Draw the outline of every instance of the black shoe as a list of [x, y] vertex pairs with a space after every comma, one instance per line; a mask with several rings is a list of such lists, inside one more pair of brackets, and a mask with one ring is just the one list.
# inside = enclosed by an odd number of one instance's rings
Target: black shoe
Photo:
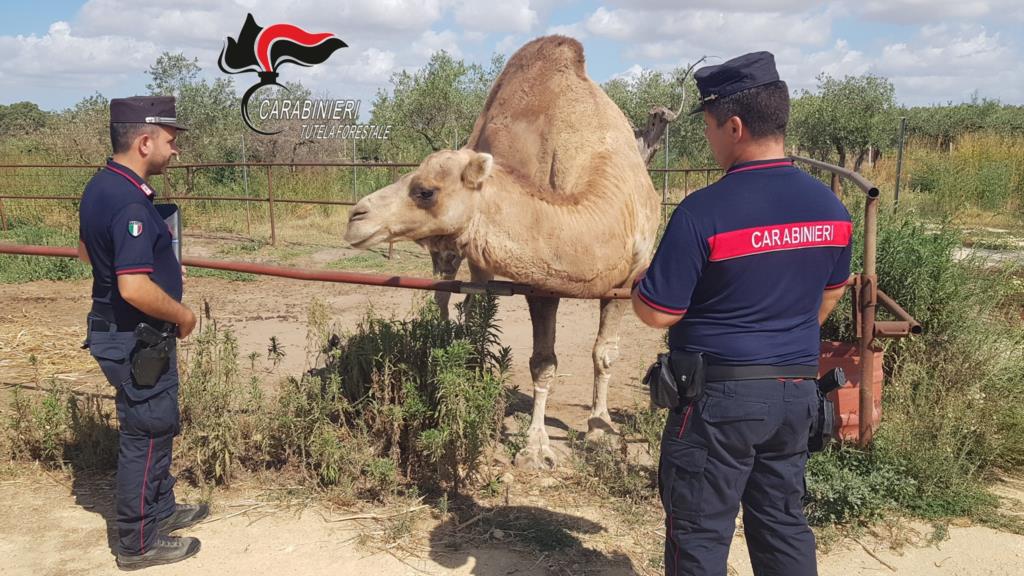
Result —
[[169, 564], [181, 561], [194, 556], [200, 549], [200, 541], [192, 537], [168, 537], [160, 535], [148, 551], [139, 555], [125, 555], [118, 552], [116, 562], [118, 567], [122, 570], [136, 570], [158, 565]]
[[190, 527], [205, 519], [209, 514], [209, 507], [205, 504], [193, 505], [177, 504], [175, 510], [172, 515], [160, 521], [158, 527], [160, 534], [164, 535], [168, 535], [174, 531]]

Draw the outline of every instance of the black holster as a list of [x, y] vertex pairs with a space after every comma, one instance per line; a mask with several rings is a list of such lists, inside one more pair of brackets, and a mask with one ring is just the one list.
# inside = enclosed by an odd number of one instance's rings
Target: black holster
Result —
[[174, 351], [174, 334], [167, 331], [162, 332], [145, 323], [139, 323], [134, 332], [137, 343], [131, 359], [131, 369], [136, 388], [150, 388], [154, 386], [162, 375], [167, 372], [171, 355]]
[[702, 353], [671, 351], [672, 352], [659, 354], [656, 361], [651, 365], [642, 382], [649, 387], [651, 402], [658, 407], [672, 409], [686, 405], [700, 398], [704, 391], [706, 363]]
[[808, 439], [808, 452], [818, 452], [824, 449], [834, 438], [836, 424], [835, 420], [834, 403], [828, 398], [828, 394], [842, 386], [846, 383], [845, 372], [840, 368], [834, 368], [816, 380], [818, 401], [817, 408], [817, 416], [812, 423]]

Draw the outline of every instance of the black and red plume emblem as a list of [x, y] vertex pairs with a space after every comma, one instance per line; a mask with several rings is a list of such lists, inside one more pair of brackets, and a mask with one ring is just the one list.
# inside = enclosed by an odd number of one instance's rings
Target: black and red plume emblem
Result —
[[291, 24], [275, 24], [265, 28], [258, 26], [250, 12], [236, 40], [228, 36], [217, 64], [223, 72], [230, 74], [257, 72], [261, 81], [249, 88], [243, 96], [241, 104], [243, 120], [249, 128], [261, 134], [272, 135], [278, 132], [264, 132], [254, 127], [248, 114], [248, 101], [259, 88], [272, 85], [284, 87], [277, 83], [280, 65], [291, 62], [306, 67], [324, 63], [335, 51], [348, 45], [331, 33], [311, 33]]

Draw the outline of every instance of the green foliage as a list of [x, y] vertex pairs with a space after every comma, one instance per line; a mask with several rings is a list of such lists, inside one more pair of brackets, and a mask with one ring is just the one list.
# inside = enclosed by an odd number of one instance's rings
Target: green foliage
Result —
[[[69, 280], [89, 277], [91, 272], [89, 267], [76, 259], [48, 257], [10, 255], [0, 255], [0, 283], [19, 283], [40, 280]], [[68, 227], [57, 228], [40, 225], [23, 225], [15, 220], [7, 232], [0, 231], [0, 241], [9, 243], [64, 247], [77, 246], [77, 224], [74, 230]]]
[[574, 480], [581, 485], [582, 489], [590, 493], [601, 494], [623, 499], [630, 503], [635, 504], [646, 502], [656, 494], [657, 478], [657, 467], [643, 466], [626, 454], [627, 444], [620, 439], [606, 436], [595, 442], [570, 437], [570, 446], [573, 450], [575, 473]]
[[59, 468], [69, 464], [76, 469], [110, 470], [115, 466], [118, 446], [116, 429], [112, 422], [112, 411], [103, 407], [97, 398], [85, 398], [72, 393], [67, 386], [51, 380], [42, 396], [29, 395], [19, 386], [14, 388], [11, 399], [10, 412], [4, 427], [11, 458], [38, 461], [50, 467]]
[[1024, 134], [1024, 106], [1004, 105], [995, 100], [973, 98], [968, 102], [938, 106], [922, 106], [907, 108], [901, 113], [907, 117], [908, 135], [917, 138], [922, 142], [948, 152], [958, 139], [969, 134], [988, 133], [1006, 136], [1019, 136]]
[[910, 188], [920, 196], [914, 204], [920, 211], [933, 217], [957, 217], [972, 209], [1016, 218], [1018, 222], [1024, 221], [1024, 146], [1019, 137], [996, 135], [969, 135], [958, 138], [951, 152], [938, 152], [926, 146], [916, 146], [909, 150], [906, 157]]
[[5, 137], [32, 133], [45, 127], [50, 116], [40, 109], [38, 105], [31, 102], [24, 101], [6, 105], [0, 105], [0, 135]]
[[372, 124], [392, 125], [394, 138], [381, 145], [383, 155], [392, 158], [403, 158], [417, 161], [429, 153], [443, 149], [456, 149], [462, 147], [471, 133], [475, 120], [482, 110], [491, 85], [504, 66], [504, 56], [494, 54], [488, 67], [466, 63], [449, 55], [446, 51], [435, 52], [423, 68], [412, 72], [404, 71], [395, 74], [391, 80], [393, 87], [391, 95], [379, 90], [373, 106]]
[[808, 462], [806, 478], [808, 491], [805, 498], [805, 513], [811, 525], [865, 523], [880, 519], [884, 513], [909, 502], [915, 489], [915, 482], [895, 463], [879, 461], [867, 453], [851, 448], [843, 449], [833, 448], [814, 455]]
[[848, 76], [840, 80], [824, 74], [818, 77], [818, 92], [814, 93], [804, 90], [799, 99], [793, 101], [789, 133], [793, 142], [816, 158], [827, 160], [835, 153], [836, 163], [846, 168], [849, 157], [854, 157], [854, 169], [858, 171], [866, 156], [868, 147], [887, 148], [896, 136], [895, 93], [892, 83], [887, 79], [872, 75]]
[[[877, 262], [880, 287], [924, 325], [923, 336], [886, 342], [883, 420], [870, 453], [849, 453], [845, 450], [814, 456], [810, 469], [817, 474], [809, 486], [816, 503], [812, 513], [822, 522], [875, 518], [883, 510], [892, 507], [927, 516], [976, 514], [992, 504], [983, 487], [994, 470], [1019, 468], [1024, 462], [1024, 360], [1024, 329], [1010, 308], [1021, 290], [1005, 270], [986, 268], [981, 260], [956, 260], [953, 253], [960, 245], [960, 235], [949, 226], [926, 226], [912, 214], [893, 215], [887, 211], [880, 214]], [[838, 313], [825, 326], [823, 337], [853, 339], [848, 323], [835, 320]], [[855, 270], [860, 260], [860, 239], [856, 239]]]
[[[661, 105], [676, 112], [685, 95], [686, 108], [680, 116], [669, 125], [669, 167], [688, 166], [699, 167], [716, 165], [704, 137], [702, 116], [687, 114], [699, 97], [693, 77], [688, 78], [684, 86], [681, 81], [686, 70], [685, 66], [668, 73], [646, 69], [634, 76], [625, 78], [615, 78], [602, 85], [606, 93], [619, 107], [635, 129], [646, 127], [651, 109]], [[652, 157], [651, 167], [665, 167], [664, 153]]]
[[189, 468], [201, 482], [207, 480], [219, 483], [229, 483], [237, 454], [241, 451], [242, 431], [235, 415], [244, 396], [237, 365], [238, 356], [237, 341], [231, 332], [219, 330], [216, 323], [211, 323], [196, 335], [191, 347], [191, 362], [181, 384], [180, 405], [183, 434], [179, 448], [189, 454]]
[[435, 470], [438, 481], [454, 492], [475, 471], [484, 451], [497, 437], [505, 400], [504, 381], [511, 353], [499, 343], [500, 329], [495, 320], [497, 305], [494, 297], [474, 297], [458, 309], [458, 321], [444, 320], [434, 304], [427, 305], [416, 318], [405, 322], [386, 321], [368, 316], [354, 334], [329, 352], [324, 373], [338, 376], [342, 384], [341, 391], [354, 407], [355, 418], [366, 425], [370, 435], [381, 440], [381, 451], [406, 470]]

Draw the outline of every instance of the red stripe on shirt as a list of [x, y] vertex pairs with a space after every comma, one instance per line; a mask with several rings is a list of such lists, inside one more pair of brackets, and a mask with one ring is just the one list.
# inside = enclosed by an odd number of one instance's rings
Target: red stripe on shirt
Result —
[[659, 311], [669, 314], [680, 316], [686, 313], [686, 309], [676, 309], [665, 307], [654, 302], [640, 291], [637, 291], [637, 294], [642, 301], [649, 306]]
[[753, 170], [777, 167], [789, 167], [793, 166], [793, 161], [781, 161], [777, 162], [748, 166], [730, 170], [726, 174], [733, 174]]
[[843, 280], [843, 281], [836, 284], [830, 285], [828, 285], [824, 288], [827, 290], [836, 289], [844, 286], [849, 282], [848, 278], [847, 280]]
[[755, 227], [716, 234], [708, 239], [710, 251], [709, 261], [718, 261], [758, 254], [786, 250], [823, 247], [844, 247], [849, 243], [852, 233], [852, 224], [847, 221], [814, 221]]
[[155, 270], [152, 268], [130, 268], [116, 271], [117, 275], [129, 274], [144, 273], [151, 273]]

